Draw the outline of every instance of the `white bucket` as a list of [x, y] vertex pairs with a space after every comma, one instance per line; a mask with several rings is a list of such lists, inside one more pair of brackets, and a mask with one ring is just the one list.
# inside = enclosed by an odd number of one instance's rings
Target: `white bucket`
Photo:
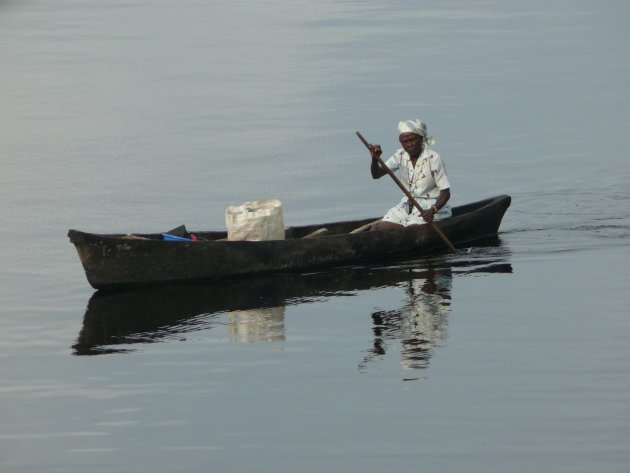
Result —
[[264, 240], [284, 240], [285, 234], [281, 201], [274, 199], [266, 199], [249, 202], [236, 206], [229, 206], [226, 210], [226, 224], [228, 231], [228, 240], [232, 241], [239, 240], [261, 241]]

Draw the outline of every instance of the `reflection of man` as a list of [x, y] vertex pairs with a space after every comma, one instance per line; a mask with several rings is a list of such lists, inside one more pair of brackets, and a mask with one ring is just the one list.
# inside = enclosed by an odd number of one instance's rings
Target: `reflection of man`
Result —
[[426, 367], [430, 354], [430, 348], [438, 347], [447, 335], [448, 316], [451, 308], [451, 300], [450, 295], [452, 284], [452, 277], [449, 270], [448, 275], [430, 273], [430, 277], [425, 280], [416, 279], [410, 281], [406, 291], [409, 297], [409, 303], [402, 309], [401, 324], [401, 363], [403, 368], [414, 369]]
[[245, 343], [263, 341], [285, 341], [285, 335], [284, 319], [285, 309], [284, 305], [279, 307], [263, 308], [247, 310], [238, 310], [230, 311], [228, 315], [228, 330], [230, 343]]
[[385, 355], [388, 348], [388, 342], [399, 339], [401, 343], [401, 364], [404, 369], [418, 369], [427, 367], [432, 349], [440, 345], [447, 335], [448, 316], [451, 308], [451, 300], [452, 276], [450, 269], [435, 270], [430, 268], [426, 278], [411, 279], [406, 283], [405, 290], [407, 301], [402, 309], [393, 311], [377, 311], [372, 316], [373, 321], [374, 345], [359, 368], [364, 368], [368, 362], [376, 357]]

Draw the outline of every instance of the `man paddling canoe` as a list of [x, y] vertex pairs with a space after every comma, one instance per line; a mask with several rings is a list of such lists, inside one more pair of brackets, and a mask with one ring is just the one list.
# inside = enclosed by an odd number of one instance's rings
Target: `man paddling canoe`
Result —
[[[422, 211], [418, 210], [406, 196], [394, 207], [389, 210], [378, 225], [377, 229], [399, 228], [412, 225], [418, 225], [450, 217], [452, 213], [448, 201], [450, 197], [450, 184], [447, 177], [444, 164], [439, 154], [429, 148], [432, 143], [432, 138], [428, 136], [426, 125], [418, 119], [401, 121], [398, 125], [399, 138], [402, 148], [396, 151], [385, 163], [391, 171], [398, 172], [401, 182], [422, 207]], [[378, 179], [388, 173], [377, 160], [382, 153], [380, 145], [368, 145], [372, 157], [371, 172], [373, 178]]]

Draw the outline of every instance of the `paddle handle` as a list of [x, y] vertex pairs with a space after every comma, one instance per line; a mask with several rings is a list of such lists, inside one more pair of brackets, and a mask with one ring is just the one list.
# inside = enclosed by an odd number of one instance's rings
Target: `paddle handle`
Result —
[[361, 134], [359, 131], [356, 131], [356, 134], [358, 137], [363, 143], [366, 147], [367, 148], [370, 150], [370, 145], [367, 141]]
[[[420, 212], [424, 211], [411, 193], [406, 189], [404, 185], [389, 168], [381, 158], [380, 156], [374, 156], [382, 167], [390, 176], [407, 197]], [[457, 250], [438, 226], [432, 221], [427, 223], [438, 235], [452, 253], [455, 253]], [[371, 146], [358, 130], [356, 134], [366, 147], [371, 151]]]

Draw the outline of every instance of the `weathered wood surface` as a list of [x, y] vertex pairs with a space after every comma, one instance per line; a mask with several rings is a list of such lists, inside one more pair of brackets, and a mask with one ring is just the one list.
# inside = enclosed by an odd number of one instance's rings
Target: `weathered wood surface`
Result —
[[[96, 289], [227, 278], [267, 272], [297, 270], [391, 258], [407, 254], [419, 255], [446, 251], [445, 246], [436, 233], [427, 225], [391, 230], [350, 233], [355, 229], [373, 222], [375, 217], [356, 221], [336, 222], [290, 228], [286, 240], [258, 241], [217, 241], [226, 237], [226, 232], [193, 232], [206, 241], [180, 242], [163, 241], [161, 234], [133, 234], [146, 239], [125, 239], [125, 234], [94, 234], [73, 230], [67, 234], [75, 246], [90, 284]], [[453, 208], [453, 217], [436, 223], [454, 244], [470, 243], [497, 233], [503, 216], [511, 201], [510, 196], [500, 196]], [[328, 229], [327, 235], [302, 239], [322, 228]]]

